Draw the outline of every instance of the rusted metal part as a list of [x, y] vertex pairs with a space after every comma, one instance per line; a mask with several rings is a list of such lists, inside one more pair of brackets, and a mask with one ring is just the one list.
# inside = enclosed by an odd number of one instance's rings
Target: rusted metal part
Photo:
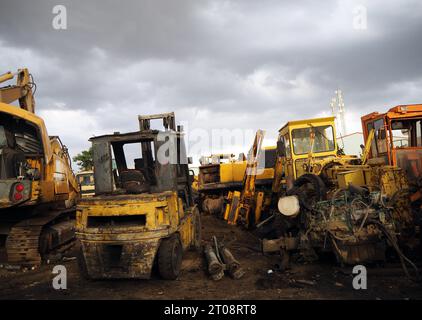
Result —
[[277, 239], [263, 239], [262, 244], [262, 249], [263, 253], [270, 253], [279, 252], [281, 248], [282, 249], [289, 250], [294, 250], [298, 248], [299, 246], [299, 241], [300, 243], [299, 237], [281, 237]]
[[150, 130], [150, 120], [153, 120], [162, 119], [163, 123], [163, 127], [167, 130], [169, 129], [174, 130], [176, 130], [175, 118], [175, 114], [174, 112], [171, 112], [167, 113], [148, 115], [139, 115], [138, 118], [141, 131], [142, 130]]
[[225, 264], [226, 268], [231, 276], [235, 279], [240, 279], [245, 273], [245, 272], [241, 267], [240, 263], [236, 260], [230, 251], [230, 250], [225, 247], [220, 247], [220, 254], [222, 259]]
[[218, 216], [222, 214], [224, 207], [224, 197], [222, 196], [213, 197], [209, 196], [206, 196], [204, 200], [202, 202], [202, 211], [205, 213]]
[[74, 208], [66, 210], [46, 211], [41, 214], [29, 219], [25, 219], [12, 227], [6, 241], [6, 250], [9, 263], [26, 266], [36, 266], [40, 265], [43, 257], [53, 250], [69, 242], [73, 239], [75, 234], [74, 219], [72, 216], [75, 212]]
[[146, 279], [150, 278], [154, 260], [160, 243], [160, 238], [144, 240], [114, 241], [94, 242], [81, 240], [82, 250], [88, 273], [90, 278], [95, 279], [114, 279], [112, 278]]
[[216, 253], [213, 249], [211, 245], [207, 244], [204, 249], [204, 252], [207, 260], [208, 266], [208, 271], [210, 275], [213, 280], [220, 280], [224, 275], [224, 267], [222, 263], [219, 260]]
[[217, 237], [213, 236], [212, 241], [213, 245], [207, 244], [204, 249], [204, 252], [207, 260], [208, 266], [208, 271], [211, 276], [212, 280], [220, 280], [224, 276], [224, 272], [227, 271], [230, 276], [234, 279], [240, 279], [245, 273], [240, 264], [234, 257], [230, 250], [223, 245], [218, 243]]
[[155, 256], [159, 255], [161, 239], [167, 239], [176, 233], [184, 250], [194, 244], [194, 239], [197, 234], [193, 223], [201, 217], [193, 215], [199, 211], [194, 207], [182, 213], [176, 209], [180, 200], [176, 192], [167, 191], [162, 193], [133, 195], [104, 195], [83, 199], [78, 206], [77, 221], [77, 237], [81, 242], [82, 246], [80, 263], [85, 265], [87, 277], [97, 279], [126, 278], [146, 279], [150, 278]]

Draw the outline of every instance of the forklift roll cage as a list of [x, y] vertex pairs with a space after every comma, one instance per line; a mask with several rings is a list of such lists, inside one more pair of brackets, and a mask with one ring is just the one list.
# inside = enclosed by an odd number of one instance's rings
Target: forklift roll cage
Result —
[[[95, 190], [96, 195], [115, 194], [121, 193], [119, 177], [128, 167], [123, 146], [127, 144], [140, 143], [141, 147], [141, 158], [135, 159], [135, 169], [143, 171], [150, 186], [150, 193], [158, 193], [166, 191], [177, 191], [187, 207], [193, 206], [191, 184], [193, 177], [189, 174], [188, 161], [184, 141], [184, 135], [180, 126], [175, 132], [174, 113], [148, 116], [139, 116], [140, 131], [99, 136], [91, 138], [93, 154]], [[151, 119], [163, 119], [164, 131], [150, 129], [150, 123]], [[112, 168], [114, 159], [116, 166]]]

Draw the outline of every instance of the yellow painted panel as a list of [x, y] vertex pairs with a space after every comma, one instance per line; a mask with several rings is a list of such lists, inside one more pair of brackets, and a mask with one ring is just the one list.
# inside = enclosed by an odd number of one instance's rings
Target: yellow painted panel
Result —
[[224, 164], [220, 164], [220, 179], [221, 183], [233, 182], [233, 163], [226, 163]]
[[240, 161], [242, 162], [237, 162], [233, 164], [233, 181], [236, 182], [242, 182], [243, 180], [247, 164], [246, 161]]
[[340, 189], [341, 188], [345, 188], [350, 184], [352, 184], [358, 186], [364, 186], [365, 184], [364, 172], [361, 170], [352, 170], [354, 171], [349, 171], [338, 173], [337, 176]]

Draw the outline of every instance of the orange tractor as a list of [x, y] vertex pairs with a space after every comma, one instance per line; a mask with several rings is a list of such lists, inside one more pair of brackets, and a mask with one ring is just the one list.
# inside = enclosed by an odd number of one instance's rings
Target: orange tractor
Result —
[[368, 162], [397, 166], [404, 170], [409, 182], [409, 190], [402, 190], [409, 193], [417, 224], [421, 226], [422, 220], [422, 104], [415, 104], [413, 105], [400, 105], [392, 108], [385, 113], [374, 112], [364, 116], [361, 119], [364, 136], [366, 141], [372, 130], [374, 135], [368, 156]]

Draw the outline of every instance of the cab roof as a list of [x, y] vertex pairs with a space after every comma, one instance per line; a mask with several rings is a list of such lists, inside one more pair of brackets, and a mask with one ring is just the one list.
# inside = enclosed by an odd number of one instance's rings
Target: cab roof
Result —
[[171, 130], [166, 131], [154, 130], [140, 130], [142, 131], [137, 131], [125, 133], [121, 133], [117, 132], [113, 134], [110, 134], [92, 137], [88, 140], [92, 142], [101, 140], [103, 141], [107, 141], [111, 143], [133, 143], [140, 142], [144, 140], [153, 140], [155, 136], [161, 133], [168, 133], [177, 134], [179, 137], [182, 133], [177, 131]]
[[390, 118], [405, 118], [418, 117], [418, 116], [422, 117], [422, 104], [410, 104], [408, 105], [398, 105], [389, 109], [387, 112], [383, 113], [375, 112], [365, 115], [361, 117], [361, 120], [365, 121], [385, 115]]
[[334, 122], [335, 118], [334, 116], [330, 116], [332, 117], [315, 118], [300, 120], [290, 121], [285, 124], [280, 130], [279, 128], [279, 132], [283, 130], [285, 128], [289, 126], [293, 126], [310, 124], [310, 123], [314, 124], [324, 122]]

